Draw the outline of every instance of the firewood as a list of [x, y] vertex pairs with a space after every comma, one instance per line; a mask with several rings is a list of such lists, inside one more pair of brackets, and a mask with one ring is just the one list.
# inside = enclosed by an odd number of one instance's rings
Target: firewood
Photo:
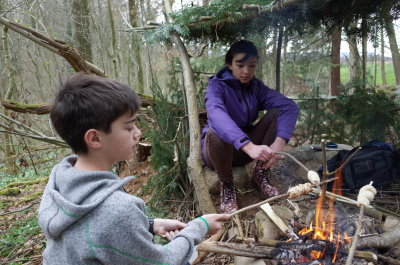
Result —
[[[198, 245], [197, 250], [200, 251], [204, 251], [237, 256], [241, 256], [257, 258], [270, 259], [278, 260], [296, 258], [302, 257], [300, 253], [289, 249], [284, 249], [277, 246], [288, 246], [292, 242], [277, 242], [273, 240], [267, 240], [263, 243], [271, 243], [274, 247], [264, 246], [255, 246], [253, 245], [249, 246], [242, 244], [229, 243], [221, 242], [210, 242], [204, 241]], [[355, 257], [363, 259], [367, 261], [374, 262], [378, 260], [377, 256], [373, 253], [368, 251], [355, 251], [354, 256]], [[313, 248], [315, 244], [296, 243], [292, 243], [293, 246], [298, 245], [297, 247], [292, 247], [297, 250], [301, 244], [308, 248], [308, 249]], [[347, 249], [342, 248], [338, 251], [342, 255], [347, 255], [348, 251]]]
[[400, 243], [400, 225], [397, 225], [397, 226], [386, 232], [380, 235], [368, 237], [360, 239], [357, 245], [358, 250], [359, 249], [371, 248], [380, 249], [388, 249], [394, 246], [399, 243]]
[[261, 246], [249, 246], [242, 244], [231, 243], [219, 242], [207, 242], [205, 241], [198, 245], [197, 249], [200, 251], [204, 251], [237, 256], [251, 257], [255, 258], [270, 259], [275, 259], [277, 260], [284, 259], [298, 258], [302, 256], [295, 251], [287, 250], [276, 248]]
[[[210, 238], [203, 242], [211, 242], [220, 240], [223, 235], [225, 231], [225, 230], [222, 229], [217, 232], [218, 233], [213, 234]], [[198, 264], [205, 256], [208, 252], [206, 251], [200, 251], [198, 248], [199, 253], [197, 257], [191, 264], [192, 265]]]
[[275, 213], [271, 207], [268, 203], [265, 204], [260, 206], [260, 207], [270, 218], [277, 226], [280, 229], [284, 232], [287, 236], [296, 240], [299, 239], [297, 235], [293, 232], [292, 228], [284, 223], [281, 218], [277, 215]]

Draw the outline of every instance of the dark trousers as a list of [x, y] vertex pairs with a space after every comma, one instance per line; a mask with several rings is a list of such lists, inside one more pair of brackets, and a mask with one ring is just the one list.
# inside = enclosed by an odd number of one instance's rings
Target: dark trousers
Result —
[[[232, 166], [243, 166], [252, 161], [252, 160], [247, 154], [240, 150], [236, 150], [233, 146], [223, 141], [210, 129], [206, 133], [204, 145], [204, 156], [206, 164], [208, 167], [215, 170], [221, 182], [233, 182], [233, 175]], [[253, 143], [257, 145], [270, 145], [275, 141], [277, 129], [277, 120], [279, 113], [279, 109], [272, 109], [267, 112], [259, 122], [255, 126], [244, 131]]]

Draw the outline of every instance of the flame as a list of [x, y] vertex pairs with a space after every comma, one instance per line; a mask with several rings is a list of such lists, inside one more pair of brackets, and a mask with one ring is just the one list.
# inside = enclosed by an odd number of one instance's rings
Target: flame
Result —
[[305, 228], [299, 231], [300, 236], [301, 235], [305, 235], [309, 233], [314, 231], [313, 226], [313, 224], [312, 221], [309, 228]]
[[337, 254], [340, 246], [340, 233], [337, 234], [336, 247], [333, 259], [332, 258], [332, 263], [334, 263], [335, 262], [337, 258]]
[[344, 232], [344, 241], [347, 243], [351, 243], [352, 241], [350, 237], [348, 236], [346, 232]]
[[[333, 264], [337, 259], [337, 255], [341, 242], [341, 236], [338, 232], [335, 236], [334, 228], [335, 226], [335, 217], [334, 198], [330, 198], [328, 205], [328, 209], [323, 209], [324, 196], [320, 196], [317, 202], [315, 217], [315, 230], [311, 223], [310, 228], [306, 228], [298, 232], [303, 235], [314, 231], [313, 239], [322, 240], [336, 243], [335, 244], [335, 252], [332, 261]], [[334, 182], [332, 190], [337, 194], [341, 195], [341, 188], [343, 183], [341, 170], [338, 170], [335, 175], [336, 179]], [[323, 251], [319, 251], [313, 250], [310, 254], [313, 259], [319, 259], [325, 255], [325, 248]], [[347, 243], [351, 242], [351, 241], [345, 232], [344, 234], [344, 241]]]

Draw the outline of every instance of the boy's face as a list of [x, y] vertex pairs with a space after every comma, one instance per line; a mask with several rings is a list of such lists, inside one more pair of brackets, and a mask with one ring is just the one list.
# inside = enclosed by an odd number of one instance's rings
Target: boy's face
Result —
[[137, 114], [132, 115], [126, 114], [120, 117], [111, 124], [111, 131], [109, 134], [101, 133], [102, 150], [104, 155], [108, 158], [109, 162], [113, 163], [115, 162], [127, 160], [131, 158], [134, 149], [138, 143], [141, 136], [141, 130], [136, 126], [137, 118]]

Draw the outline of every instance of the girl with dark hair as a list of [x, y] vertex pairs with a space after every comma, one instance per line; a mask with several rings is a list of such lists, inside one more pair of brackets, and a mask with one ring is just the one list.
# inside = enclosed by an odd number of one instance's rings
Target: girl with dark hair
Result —
[[[268, 87], [261, 81], [254, 77], [259, 56], [257, 49], [251, 41], [241, 40], [234, 43], [227, 52], [225, 58], [226, 66], [213, 76], [209, 80], [205, 97], [205, 102], [208, 119], [208, 123], [202, 131], [202, 158], [205, 165], [216, 171], [221, 184], [221, 212], [229, 213], [237, 209], [236, 193], [234, 188], [232, 166], [243, 166], [253, 160], [258, 160], [251, 180], [260, 190], [264, 196], [269, 197], [278, 195], [278, 190], [271, 185], [266, 172], [279, 159], [274, 153], [282, 151], [285, 145], [289, 140], [294, 129], [299, 112], [298, 106], [291, 100], [274, 90]], [[255, 125], [259, 111], [268, 111]]]

